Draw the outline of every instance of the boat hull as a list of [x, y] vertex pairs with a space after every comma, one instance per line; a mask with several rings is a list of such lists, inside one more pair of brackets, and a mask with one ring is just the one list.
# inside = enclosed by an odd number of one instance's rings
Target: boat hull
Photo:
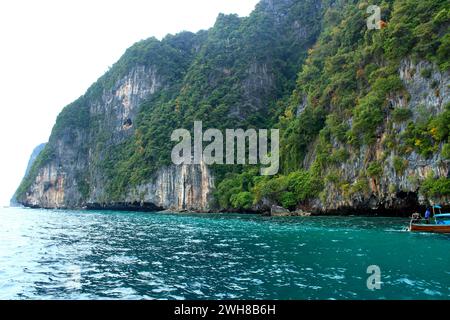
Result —
[[442, 233], [450, 233], [450, 225], [446, 225], [428, 224], [411, 224], [410, 231], [415, 232], [423, 232]]

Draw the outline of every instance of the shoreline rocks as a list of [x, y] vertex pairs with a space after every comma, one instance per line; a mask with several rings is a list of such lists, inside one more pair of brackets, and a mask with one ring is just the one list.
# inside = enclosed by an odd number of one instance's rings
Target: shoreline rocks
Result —
[[299, 209], [295, 211], [291, 211], [287, 209], [280, 206], [273, 205], [270, 212], [270, 216], [279, 217], [286, 217], [291, 216], [291, 217], [295, 216], [302, 217], [308, 217], [313, 215], [309, 212], [304, 211], [300, 209]]

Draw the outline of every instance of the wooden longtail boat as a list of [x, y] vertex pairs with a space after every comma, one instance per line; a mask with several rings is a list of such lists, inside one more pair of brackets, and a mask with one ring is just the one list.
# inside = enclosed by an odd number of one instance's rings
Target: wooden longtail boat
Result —
[[411, 224], [410, 229], [410, 231], [415, 232], [424, 232], [443, 233], [450, 233], [450, 225], [427, 224], [426, 224]]
[[[409, 231], [414, 232], [421, 232], [444, 233], [450, 233], [450, 213], [442, 214], [440, 206], [433, 206], [433, 219], [429, 218], [429, 223], [422, 223], [422, 219], [418, 213], [413, 214], [409, 227]], [[439, 209], [439, 214], [437, 214], [435, 209]], [[434, 223], [430, 222], [434, 219]]]

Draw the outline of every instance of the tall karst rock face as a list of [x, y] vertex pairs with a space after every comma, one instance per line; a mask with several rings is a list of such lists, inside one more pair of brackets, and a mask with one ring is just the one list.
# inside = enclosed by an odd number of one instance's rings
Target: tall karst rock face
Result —
[[[242, 18], [235, 15], [219, 15], [213, 28], [195, 34], [186, 32], [168, 36], [161, 41], [150, 39], [138, 43], [128, 49], [122, 58], [80, 98], [62, 111], [58, 118], [48, 143], [35, 162], [16, 193], [17, 201], [26, 206], [52, 208], [103, 208], [149, 210], [164, 209], [206, 211], [210, 210], [265, 211], [274, 206], [281, 206], [292, 211], [299, 209], [330, 213], [337, 212], [407, 214], [423, 206], [438, 203], [448, 206], [450, 198], [449, 162], [450, 156], [450, 112], [449, 89], [450, 49], [450, 19], [448, 1], [435, 0], [310, 0], [262, 0], [248, 17]], [[173, 166], [170, 156], [174, 143], [170, 141], [172, 131], [179, 128], [192, 129], [193, 122], [203, 121], [203, 128], [280, 128], [281, 173], [273, 177], [261, 177], [257, 166], [195, 165]], [[379, 5], [382, 20], [375, 23], [378, 28], [368, 28], [368, 5]]]
[[[450, 44], [450, 19], [448, 2], [437, 0], [392, 0], [388, 1], [340, 1], [328, 7], [324, 15], [320, 37], [311, 49], [298, 77], [295, 89], [277, 123], [281, 131], [281, 174], [270, 179], [253, 178], [256, 174], [250, 170], [227, 177], [218, 184], [219, 203], [230, 210], [256, 208], [260, 210], [270, 210], [271, 206], [282, 206], [292, 211], [300, 209], [321, 213], [335, 213], [407, 215], [437, 202], [449, 208], [450, 200], [449, 162], [450, 158], [450, 98], [449, 94]], [[369, 5], [379, 5], [381, 16], [375, 28], [368, 28], [367, 20], [371, 21]]]
[[[329, 178], [325, 183], [323, 197], [314, 201], [312, 206], [322, 211], [338, 212], [344, 209], [353, 212], [362, 211], [395, 212], [399, 214], [406, 209], [406, 215], [420, 206], [435, 203], [448, 204], [449, 200], [448, 194], [440, 191], [430, 195], [424, 186], [426, 181], [446, 181], [448, 185], [449, 169], [448, 156], [444, 154], [444, 147], [448, 141], [448, 127], [450, 123], [449, 111], [450, 101], [450, 73], [441, 71], [436, 65], [420, 60], [402, 59], [394, 75], [398, 77], [401, 89], [388, 95], [385, 100], [386, 114], [376, 131], [372, 142], [356, 147], [341, 141], [335, 136], [330, 138], [329, 153], [335, 155], [343, 150], [349, 150], [346, 158], [336, 164], [330, 164], [324, 171], [324, 175]], [[445, 139], [438, 138], [433, 132], [442, 128], [445, 132]], [[318, 148], [310, 148], [310, 157], [317, 157]], [[418, 125], [424, 133], [415, 134]], [[347, 120], [354, 121], [354, 117]]]
[[187, 32], [168, 36], [161, 41], [152, 38], [138, 43], [128, 49], [122, 58], [81, 97], [63, 110], [57, 120], [48, 143], [35, 162], [16, 193], [17, 200], [25, 206], [48, 208], [138, 208], [206, 211], [210, 209], [216, 176], [222, 174], [223, 169], [213, 170], [204, 165], [176, 166], [171, 164], [170, 153], [173, 146], [169, 139], [173, 129], [191, 127], [194, 120], [202, 120], [206, 126], [222, 129], [253, 126], [263, 128], [272, 124], [280, 112], [277, 102], [289, 96], [295, 84], [296, 75], [307, 55], [307, 51], [315, 42], [320, 32], [324, 8], [334, 1], [304, 0], [262, 0], [249, 17], [240, 18], [235, 15], [220, 15], [212, 29], [195, 34]]

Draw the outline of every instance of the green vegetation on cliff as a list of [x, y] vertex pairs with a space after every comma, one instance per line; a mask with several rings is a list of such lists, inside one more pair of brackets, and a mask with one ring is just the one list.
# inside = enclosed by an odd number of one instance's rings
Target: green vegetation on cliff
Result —
[[[394, 163], [397, 173], [402, 174], [407, 163], [401, 150], [415, 151], [423, 156], [428, 157], [438, 152], [440, 144], [449, 141], [449, 127], [448, 108], [440, 115], [428, 115], [424, 122], [411, 121], [411, 111], [407, 109], [393, 109], [389, 99], [397, 95], [409, 99], [398, 73], [401, 60], [407, 58], [417, 61], [424, 60], [437, 64], [442, 72], [448, 72], [449, 34], [450, 8], [446, 1], [398, 0], [370, 2], [380, 6], [386, 27], [381, 30], [367, 30], [365, 10], [370, 3], [363, 1], [351, 1], [342, 9], [330, 7], [325, 13], [324, 28], [318, 41], [310, 50], [308, 57], [299, 74], [296, 87], [284, 113], [280, 117], [279, 126], [282, 130], [281, 155], [283, 175], [270, 179], [264, 179], [250, 188], [234, 188], [223, 196], [231, 199], [236, 194], [249, 191], [255, 203], [264, 198], [287, 208], [291, 208], [315, 198], [324, 186], [321, 180], [336, 186], [345, 197], [369, 191], [369, 178], [374, 179], [380, 178], [387, 164], [383, 160], [368, 163], [355, 182], [342, 180], [338, 168], [349, 159], [349, 152], [355, 154], [363, 146], [373, 147], [389, 116], [396, 122], [408, 122], [406, 131], [390, 145], [401, 155]], [[447, 178], [436, 179], [431, 178], [423, 182], [421, 193], [429, 198], [447, 196], [450, 191]], [[316, 183], [303, 185], [297, 190], [289, 180], [295, 174], [313, 176]], [[219, 186], [226, 185], [240, 177], [226, 178]], [[442, 149], [443, 157], [448, 157], [448, 143]]]
[[[219, 15], [215, 24], [207, 33], [201, 33], [201, 42], [194, 57], [190, 57], [190, 64], [178, 78], [174, 78], [170, 83], [176, 83], [172, 90], [164, 90], [154, 96], [142, 106], [137, 125], [136, 133], [133, 138], [116, 148], [104, 165], [109, 176], [109, 193], [112, 199], [119, 200], [130, 186], [136, 186], [150, 180], [157, 169], [170, 164], [170, 155], [173, 144], [170, 140], [171, 132], [177, 128], [191, 129], [194, 121], [201, 120], [205, 128], [216, 128], [222, 130], [228, 128], [268, 128], [274, 124], [280, 111], [277, 101], [288, 96], [292, 90], [297, 71], [306, 56], [307, 48], [313, 44], [320, 31], [320, 22], [321, 10], [317, 10], [317, 0], [285, 2], [294, 4], [285, 8], [282, 3], [274, 9], [269, 8], [266, 2], [261, 3], [249, 17], [240, 18], [236, 15]], [[219, 181], [226, 172], [233, 171], [241, 172], [242, 167], [218, 166], [213, 167]]]
[[[326, 203], [332, 194], [341, 201], [383, 193], [380, 180], [386, 175], [402, 176], [409, 169], [407, 157], [417, 154], [424, 162], [436, 156], [445, 160], [450, 158], [449, 135], [450, 113], [448, 104], [441, 112], [432, 112], [424, 107], [408, 107], [411, 97], [399, 71], [405, 61], [427, 64], [419, 74], [434, 96], [442, 100], [442, 85], [434, 75], [438, 72], [445, 74], [450, 70], [449, 3], [443, 0], [379, 0], [370, 2], [362, 0], [263, 0], [249, 17], [241, 18], [236, 15], [219, 15], [213, 28], [195, 34], [187, 32], [168, 36], [161, 41], [151, 38], [137, 43], [127, 50], [121, 59], [80, 98], [61, 112], [48, 143], [16, 193], [18, 200], [24, 200], [42, 167], [55, 160], [59, 141], [80, 146], [69, 164], [76, 168], [75, 181], [82, 203], [86, 203], [95, 190], [91, 184], [105, 185], [102, 202], [122, 202], [133, 188], [151, 181], [159, 169], [170, 164], [170, 155], [173, 145], [170, 138], [172, 131], [179, 128], [191, 129], [194, 121], [202, 120], [204, 128], [279, 128], [281, 132], [281, 169], [279, 175], [272, 177], [260, 177], [255, 166], [234, 166], [216, 165], [212, 167], [216, 183], [215, 204], [219, 209], [236, 210], [254, 210], [274, 203], [290, 209], [316, 202]], [[125, 120], [124, 126], [133, 126], [131, 133], [116, 134], [117, 128], [111, 126], [110, 108], [96, 113], [97, 104], [129, 73], [139, 67], [156, 74], [158, 89], [140, 104], [136, 118]], [[449, 193], [448, 178], [433, 176], [420, 179], [411, 175], [407, 179], [415, 181], [417, 192], [428, 198], [448, 197]], [[368, 5], [380, 5], [382, 16], [381, 30], [367, 30]], [[389, 193], [400, 191], [398, 186], [389, 184]], [[359, 168], [350, 174], [345, 166]], [[83, 173], [82, 166], [91, 168]]]

